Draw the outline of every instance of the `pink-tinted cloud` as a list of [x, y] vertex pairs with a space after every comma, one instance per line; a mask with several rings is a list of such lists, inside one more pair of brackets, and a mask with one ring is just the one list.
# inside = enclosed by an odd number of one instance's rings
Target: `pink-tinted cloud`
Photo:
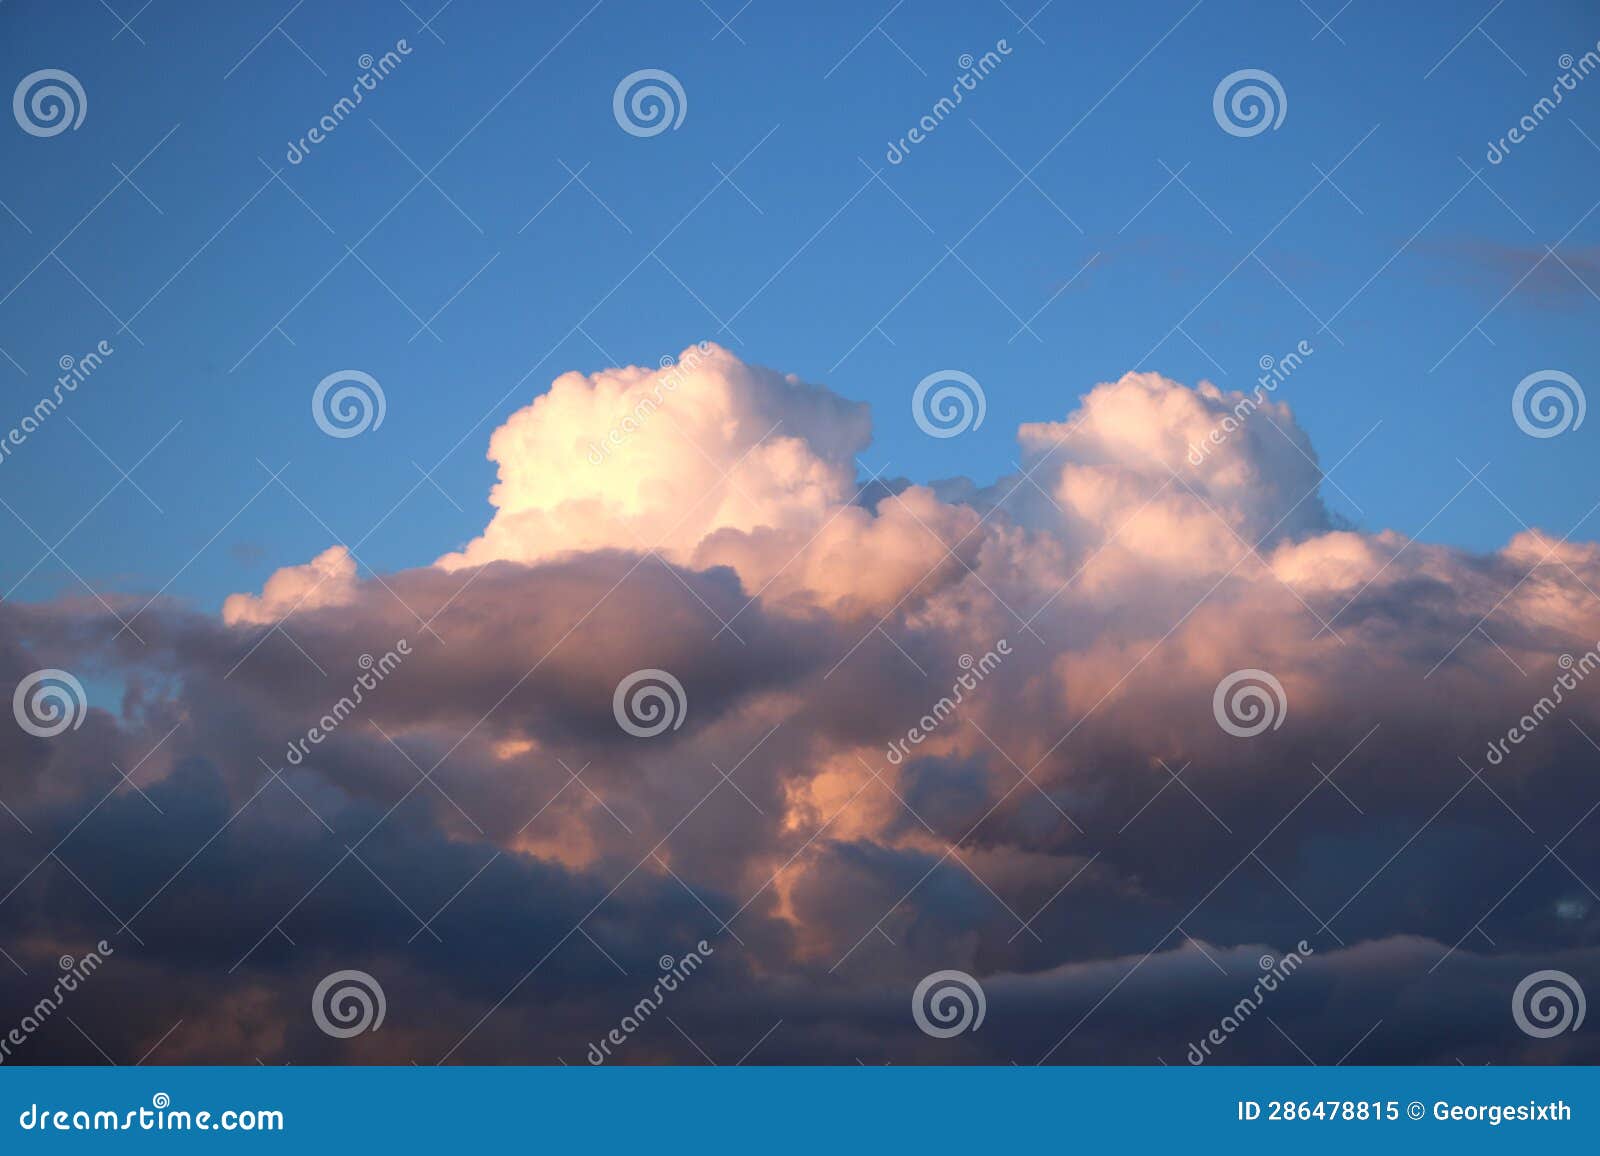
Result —
[[[129, 692], [68, 736], [4, 738], [6, 796], [41, 840], [0, 849], [0, 884], [19, 876], [88, 808], [103, 801], [63, 853], [104, 908], [65, 874], [41, 868], [0, 907], [18, 941], [53, 951], [64, 934], [105, 932], [109, 907], [141, 976], [179, 976], [205, 997], [156, 1001], [190, 1026], [185, 1054], [227, 1060], [250, 1047], [291, 1059], [572, 1059], [626, 1008], [627, 978], [707, 937], [721, 978], [684, 1004], [712, 1040], [779, 1017], [793, 1026], [766, 1059], [1038, 1059], [1082, 1019], [1051, 1059], [1176, 1060], [1183, 1040], [1225, 1011], [1237, 962], [1308, 939], [1320, 957], [1278, 1019], [1303, 1044], [1338, 1057], [1374, 1019], [1394, 1024], [1373, 1056], [1440, 1059], [1415, 1007], [1434, 992], [1470, 1024], [1451, 1045], [1476, 1056], [1524, 1056], [1499, 985], [1519, 967], [1594, 968], [1600, 851], [1581, 825], [1600, 796], [1591, 771], [1600, 723], [1593, 687], [1579, 683], [1491, 768], [1484, 753], [1600, 641], [1600, 549], [1526, 532], [1488, 556], [1337, 525], [1319, 501], [1317, 454], [1287, 404], [1133, 373], [1018, 431], [1024, 473], [986, 483], [862, 484], [854, 460], [871, 436], [865, 407], [709, 346], [687, 349], [671, 367], [563, 375], [491, 436], [495, 514], [478, 538], [433, 564], [365, 580], [340, 544], [228, 601], [221, 620], [166, 602], [140, 616], [141, 646], [96, 606], [54, 604], [0, 608], [0, 685], [46, 664], [117, 676]], [[352, 1051], [266, 1022], [336, 966], [364, 966], [431, 1011]], [[925, 973], [954, 966], [987, 979], [993, 1020], [978, 1051], [936, 1053], [908, 1021], [909, 990]], [[639, 669], [668, 670], [687, 692], [683, 724], [643, 740], [617, 725], [612, 692]], [[1282, 689], [1278, 725], [1241, 739], [1213, 713], [1218, 682], [1247, 668], [1268, 672]], [[1278, 1058], [1275, 1033], [1239, 1039], [1236, 1058]], [[628, 1058], [681, 1058], [681, 1042], [658, 1034]], [[1157, 977], [1171, 985], [1169, 1013], [1140, 1013]], [[404, 638], [410, 652], [378, 681], [369, 671]], [[165, 1028], [127, 1011], [129, 1043]], [[137, 771], [147, 801], [107, 766]]]

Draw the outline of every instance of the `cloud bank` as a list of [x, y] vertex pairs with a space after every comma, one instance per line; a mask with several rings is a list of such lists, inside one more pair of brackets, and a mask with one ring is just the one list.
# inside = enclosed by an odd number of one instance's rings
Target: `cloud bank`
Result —
[[[1175, 1063], [1253, 988], [1263, 961], [1308, 944], [1307, 961], [1213, 1050], [1212, 1062], [1596, 1062], [1600, 1053], [1582, 1032], [1539, 1040], [1517, 1028], [1510, 1001], [1520, 978], [1551, 967], [1600, 984], [1597, 712], [1600, 548], [1528, 530], [1484, 556], [1340, 524], [1321, 503], [1318, 455], [1285, 403], [1132, 372], [1018, 429], [1020, 472], [988, 483], [869, 478], [857, 463], [872, 434], [866, 406], [705, 344], [662, 367], [565, 374], [492, 434], [493, 512], [478, 537], [411, 571], [363, 576], [342, 543], [226, 601], [220, 618], [162, 599], [138, 615], [139, 642], [96, 602], [0, 605], [0, 689], [50, 666], [123, 691], [120, 702], [91, 701], [81, 726], [48, 739], [0, 727], [0, 792], [12, 830], [0, 847], [0, 1014], [24, 1016], [62, 957], [106, 938], [117, 951], [67, 1009], [109, 1055], [172, 1062], [575, 1062], [703, 939], [715, 951], [616, 1048], [610, 1062], [1080, 1062]], [[380, 979], [389, 1007], [381, 1030], [342, 1040], [320, 1032], [306, 1007], [319, 979], [350, 967]], [[919, 1030], [909, 1004], [919, 979], [946, 968], [976, 976], [988, 1003], [982, 1028], [947, 1039]], [[613, 693], [637, 670], [667, 671], [683, 690], [676, 726], [644, 739], [618, 725]], [[99, 1062], [81, 1034], [58, 1022], [30, 1038], [17, 1060]], [[1237, 671], [1266, 672], [1282, 693], [1216, 705], [1217, 686]], [[401, 639], [410, 654], [373, 678]], [[107, 597], [125, 618], [144, 603]]]

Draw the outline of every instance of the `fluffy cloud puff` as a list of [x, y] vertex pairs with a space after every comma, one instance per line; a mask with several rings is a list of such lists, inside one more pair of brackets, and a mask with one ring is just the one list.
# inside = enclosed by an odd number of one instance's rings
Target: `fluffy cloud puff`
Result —
[[[138, 643], [98, 606], [65, 602], [0, 607], [0, 688], [52, 665], [125, 690], [56, 739], [0, 733], [0, 795], [27, 829], [0, 848], [0, 939], [19, 965], [0, 985], [5, 1006], [31, 1007], [55, 957], [105, 937], [118, 951], [84, 996], [82, 1022], [104, 1047], [136, 1057], [183, 1019], [156, 1059], [576, 1062], [651, 989], [659, 960], [707, 941], [712, 979], [689, 981], [668, 1012], [712, 1056], [736, 1058], [781, 1019], [751, 1061], [1176, 1062], [1252, 988], [1262, 957], [1308, 943], [1307, 965], [1216, 1053], [1225, 1062], [1315, 1059], [1595, 1061], [1582, 1035], [1537, 1042], [1516, 1029], [1508, 1002], [1518, 978], [1549, 967], [1600, 980], [1595, 699], [1583, 658], [1600, 640], [1600, 549], [1528, 532], [1486, 556], [1337, 525], [1320, 501], [1317, 455], [1286, 404], [1137, 373], [1093, 388], [1071, 412], [1020, 428], [1022, 473], [990, 482], [864, 482], [854, 460], [871, 436], [865, 407], [707, 344], [664, 366], [564, 375], [491, 436], [495, 513], [480, 536], [429, 566], [363, 580], [341, 544], [226, 602], [221, 620], [166, 601], [142, 612]], [[383, 1032], [345, 1042], [318, 1033], [305, 1008], [319, 977], [351, 966], [381, 977], [391, 1004]], [[908, 1003], [920, 977], [950, 967], [980, 978], [990, 1011], [981, 1033], [940, 1042], [917, 1031]], [[644, 668], [669, 670], [687, 692], [683, 725], [648, 740], [625, 733], [612, 714], [618, 682]], [[1216, 686], [1241, 669], [1267, 670], [1283, 689], [1275, 726], [1241, 739], [1217, 723]], [[659, 1018], [616, 1052], [623, 1063], [700, 1057]], [[34, 1059], [86, 1059], [78, 1034], [51, 1028], [28, 1045]], [[408, 650], [376, 680], [363, 659], [394, 653]]]

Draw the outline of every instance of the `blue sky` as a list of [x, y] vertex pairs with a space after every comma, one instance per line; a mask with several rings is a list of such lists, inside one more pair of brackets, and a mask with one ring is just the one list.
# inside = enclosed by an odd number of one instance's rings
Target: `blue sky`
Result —
[[[1489, 550], [1529, 522], [1566, 535], [1593, 504], [1591, 426], [1545, 441], [1522, 435], [1508, 411], [1515, 383], [1541, 368], [1594, 380], [1598, 215], [1600, 81], [1590, 79], [1499, 166], [1483, 154], [1556, 80], [1559, 56], [1595, 47], [1597, 25], [1573, 2], [1476, 10], [1454, 5], [1347, 5], [1327, 29], [1307, 5], [1163, 4], [1029, 9], [993, 2], [714, 6], [454, 3], [436, 16], [396, 0], [311, 12], [287, 5], [146, 6], [127, 29], [105, 5], [12, 1], [0, 8], [0, 60], [7, 86], [40, 67], [71, 71], [89, 95], [82, 127], [47, 139], [0, 131], [0, 429], [15, 424], [51, 386], [57, 361], [108, 339], [117, 352], [0, 470], [7, 534], [0, 583], [24, 600], [82, 588], [172, 592], [206, 605], [380, 522], [359, 555], [381, 571], [428, 562], [482, 529], [493, 468], [482, 456], [490, 431], [562, 372], [657, 360], [703, 338], [873, 405], [876, 435], [864, 465], [922, 480], [962, 473], [983, 481], [1012, 470], [1019, 422], [1062, 418], [1089, 387], [1135, 368], [1248, 389], [1258, 360], [1308, 339], [1317, 351], [1281, 390], [1327, 466], [1347, 454], [1323, 496], [1353, 523]], [[926, 438], [910, 419], [909, 392], [930, 371], [971, 372], [988, 394], [985, 425], [956, 443]], [[389, 399], [382, 429], [349, 441], [322, 436], [307, 404], [318, 380], [345, 367], [375, 375]], [[688, 93], [682, 127], [646, 140], [623, 133], [611, 115], [614, 86], [642, 67], [670, 70]], [[1221, 75], [1244, 67], [1271, 71], [1288, 94], [1282, 126], [1246, 140], [1220, 131], [1210, 101]], [[413, 52], [303, 164], [287, 165], [284, 150], [350, 89], [363, 53], [380, 54], [404, 37]], [[883, 153], [951, 88], [963, 53], [982, 54], [1004, 38], [1011, 54], [902, 165]], [[282, 474], [310, 510], [273, 485], [258, 461]]]

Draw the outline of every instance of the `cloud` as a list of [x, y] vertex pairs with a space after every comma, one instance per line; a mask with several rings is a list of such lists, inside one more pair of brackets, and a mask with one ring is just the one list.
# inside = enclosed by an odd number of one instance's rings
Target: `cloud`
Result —
[[[667, 1010], [700, 1047], [734, 1060], [780, 1019], [751, 1062], [1170, 1061], [1236, 1004], [1262, 956], [1307, 940], [1314, 959], [1265, 1012], [1313, 1058], [1413, 1062], [1600, 1060], [1581, 1037], [1533, 1042], [1510, 1019], [1510, 990], [1524, 973], [1552, 967], [1600, 979], [1594, 744], [1600, 548], [1526, 532], [1486, 556], [1336, 524], [1320, 501], [1316, 452], [1286, 403], [1140, 373], [1092, 387], [1071, 410], [1020, 427], [1021, 472], [998, 480], [863, 484], [854, 460], [871, 438], [865, 407], [707, 344], [664, 366], [564, 375], [492, 434], [495, 513], [480, 536], [430, 565], [365, 579], [340, 544], [227, 601], [220, 619], [167, 600], [141, 613], [138, 642], [95, 602], [0, 605], [0, 690], [47, 664], [126, 688], [119, 703], [91, 702], [83, 727], [52, 739], [0, 733], [0, 795], [28, 830], [0, 847], [0, 939], [22, 967], [0, 984], [0, 1011], [29, 1007], [52, 958], [105, 937], [118, 953], [83, 998], [101, 1045], [135, 1058], [183, 1020], [157, 1057], [237, 1062], [575, 1061], [651, 988], [660, 962], [707, 940], [715, 954]], [[345, 967], [380, 977], [391, 1007], [382, 1032], [338, 1042], [317, 1031], [305, 1008], [320, 977]], [[907, 1004], [919, 978], [952, 967], [980, 977], [991, 1013], [980, 1034], [942, 1042], [917, 1031]], [[613, 690], [643, 669], [668, 670], [686, 692], [681, 725], [646, 740], [617, 725]], [[1218, 725], [1212, 693], [1244, 668], [1268, 671], [1282, 688], [1278, 725], [1244, 739]], [[691, 1045], [657, 1020], [617, 1052], [619, 1062], [699, 1059]], [[1259, 1022], [1231, 1037], [1221, 1062], [1293, 1060], [1282, 1035]], [[39, 1033], [30, 1057], [84, 1059], [76, 1033]], [[1493, 764], [1485, 753], [1512, 728], [1524, 734]]]
[[1543, 310], [1580, 307], [1600, 289], [1600, 247], [1577, 245], [1554, 253], [1540, 245], [1508, 245], [1476, 240], [1458, 240], [1423, 245], [1448, 271], [1451, 284], [1467, 276], [1494, 300], [1502, 294], [1526, 298], [1524, 304]]
[[303, 607], [308, 610], [347, 604], [356, 598], [356, 563], [342, 544], [330, 547], [306, 564], [281, 568], [269, 578], [259, 596], [242, 593], [229, 595], [222, 608], [223, 620], [230, 625], [253, 625], [270, 624]]
[[532, 562], [579, 550], [661, 548], [670, 556], [688, 559], [698, 544], [721, 530], [812, 529], [853, 491], [853, 455], [865, 447], [870, 432], [865, 407], [772, 371], [745, 365], [723, 348], [691, 347], [673, 364], [655, 371], [632, 367], [585, 375], [570, 372], [554, 380], [548, 392], [509, 418], [490, 438], [488, 457], [498, 465], [498, 480], [489, 498], [497, 513], [480, 537], [439, 564], [452, 569], [499, 560]]

